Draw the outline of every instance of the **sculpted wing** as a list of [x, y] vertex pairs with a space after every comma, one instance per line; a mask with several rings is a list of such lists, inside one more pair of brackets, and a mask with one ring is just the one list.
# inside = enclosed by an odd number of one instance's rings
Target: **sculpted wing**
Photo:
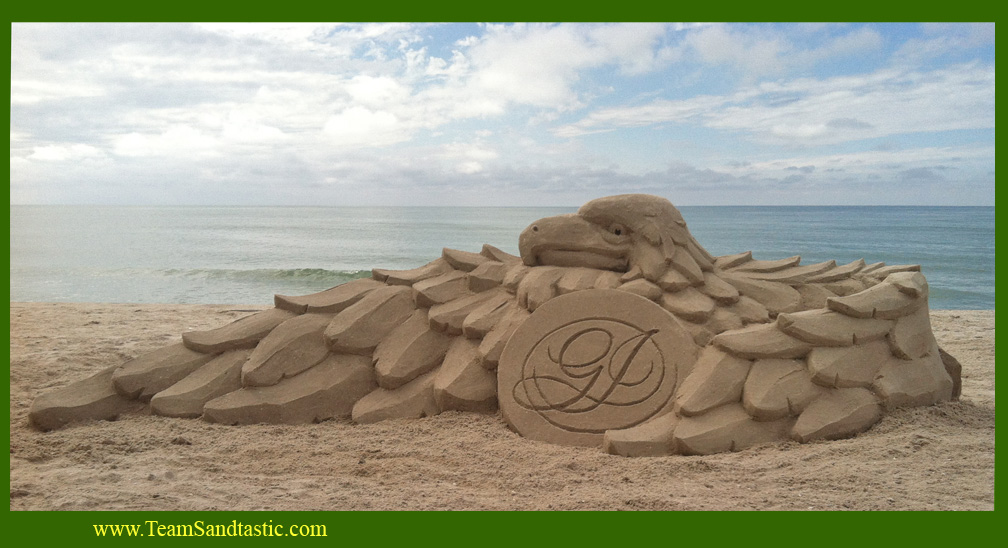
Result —
[[880, 263], [866, 267], [863, 260], [839, 267], [829, 262], [802, 266], [797, 257], [776, 261], [754, 261], [749, 253], [717, 257], [709, 274], [730, 284], [740, 295], [732, 308], [749, 301], [751, 323], [717, 332], [717, 325], [682, 322], [705, 336], [714, 333], [678, 389], [673, 412], [632, 429], [606, 432], [605, 447], [608, 452], [626, 455], [705, 454], [738, 450], [758, 444], [791, 439], [801, 442], [848, 437], [868, 429], [881, 419], [884, 411], [899, 407], [928, 405], [959, 397], [959, 363], [940, 350], [930, 328], [927, 300], [928, 284], [915, 265], [886, 267]]
[[523, 306], [518, 306], [518, 285], [527, 269], [519, 258], [488, 245], [479, 253], [445, 249], [441, 257], [417, 269], [402, 271], [374, 269], [372, 279], [360, 279], [314, 294], [295, 297], [276, 295], [274, 307], [213, 330], [185, 332], [178, 343], [153, 351], [35, 399], [29, 415], [31, 423], [44, 431], [87, 419], [111, 419], [149, 403], [151, 413], [176, 417], [200, 417], [218, 423], [302, 423], [347, 416], [358, 422], [432, 415], [446, 410], [495, 411], [497, 407], [495, 369], [504, 344], [518, 324], [530, 314], [524, 307], [542, 297], [522, 292]]

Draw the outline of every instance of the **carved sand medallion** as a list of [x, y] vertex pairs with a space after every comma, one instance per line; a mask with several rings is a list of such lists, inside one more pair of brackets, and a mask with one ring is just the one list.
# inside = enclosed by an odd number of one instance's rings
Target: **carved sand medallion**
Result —
[[694, 362], [699, 350], [688, 333], [669, 312], [646, 298], [625, 291], [600, 289], [583, 291], [558, 297], [542, 305], [513, 334], [503, 352], [498, 367], [498, 395], [504, 420], [522, 435], [537, 440], [570, 445], [599, 446], [607, 430], [620, 430], [640, 424], [670, 409], [681, 370]]

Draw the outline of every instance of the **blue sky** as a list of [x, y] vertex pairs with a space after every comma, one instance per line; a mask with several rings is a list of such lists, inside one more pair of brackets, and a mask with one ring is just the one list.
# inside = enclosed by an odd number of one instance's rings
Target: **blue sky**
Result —
[[995, 77], [994, 24], [264, 24], [13, 24], [11, 50], [10, 203], [281, 205], [576, 205], [605, 194], [644, 192], [662, 195], [679, 205], [763, 204], [994, 205]]

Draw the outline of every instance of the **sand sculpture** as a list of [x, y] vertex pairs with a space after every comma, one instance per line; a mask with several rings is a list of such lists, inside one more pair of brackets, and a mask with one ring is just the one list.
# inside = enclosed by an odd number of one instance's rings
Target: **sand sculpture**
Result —
[[441, 258], [406, 272], [375, 269], [372, 276], [306, 296], [275, 296], [275, 306], [217, 329], [184, 333], [178, 342], [36, 398], [29, 421], [43, 431], [86, 419], [108, 419], [147, 406], [151, 413], [227, 424], [306, 423], [347, 416], [358, 423], [433, 415], [448, 410], [496, 413], [521, 435], [546, 442], [600, 447], [620, 455], [711, 454], [779, 440], [807, 441], [850, 437], [873, 426], [887, 410], [959, 398], [960, 365], [938, 347], [929, 324], [928, 285], [918, 266], [828, 262], [802, 265], [799, 257], [755, 261], [749, 252], [713, 258], [691, 235], [680, 212], [665, 199], [647, 195], [623, 195], [592, 200], [574, 214], [540, 219], [520, 234], [520, 258], [486, 244], [480, 253], [445, 249]]

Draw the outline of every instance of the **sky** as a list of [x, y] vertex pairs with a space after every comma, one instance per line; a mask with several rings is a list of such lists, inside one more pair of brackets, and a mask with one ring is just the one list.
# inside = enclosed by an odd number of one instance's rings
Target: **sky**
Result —
[[320, 23], [176, 24], [15, 24], [11, 36], [10, 204], [571, 206], [599, 196], [636, 192], [658, 194], [678, 205], [995, 205], [995, 24], [324, 24]]

